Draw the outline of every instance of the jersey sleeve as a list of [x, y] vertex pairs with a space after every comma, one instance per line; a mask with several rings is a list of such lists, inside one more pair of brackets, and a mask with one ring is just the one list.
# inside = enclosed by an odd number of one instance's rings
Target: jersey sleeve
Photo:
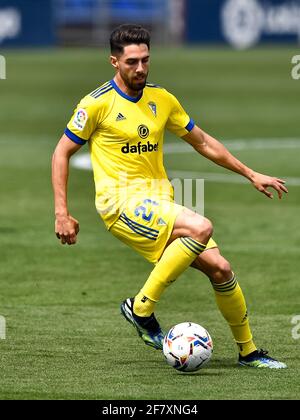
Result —
[[99, 118], [99, 108], [96, 104], [89, 101], [83, 99], [78, 105], [74, 111], [74, 113], [69, 122], [65, 131], [65, 134], [73, 141], [78, 144], [83, 145], [88, 141], [100, 123]]
[[170, 101], [170, 112], [168, 120], [166, 126], [166, 128], [177, 136], [181, 137], [187, 134], [194, 128], [195, 124], [193, 120], [189, 117], [175, 96], [169, 93]]

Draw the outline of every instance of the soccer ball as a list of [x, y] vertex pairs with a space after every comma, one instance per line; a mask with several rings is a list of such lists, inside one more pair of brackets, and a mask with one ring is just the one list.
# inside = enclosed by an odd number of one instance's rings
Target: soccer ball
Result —
[[213, 351], [213, 345], [212, 340], [208, 332], [201, 326], [192, 322], [183, 322], [172, 327], [166, 335], [164, 339], [163, 350], [164, 355], [168, 364], [173, 367], [178, 371], [189, 372], [197, 371], [198, 370], [208, 363], [211, 358]]

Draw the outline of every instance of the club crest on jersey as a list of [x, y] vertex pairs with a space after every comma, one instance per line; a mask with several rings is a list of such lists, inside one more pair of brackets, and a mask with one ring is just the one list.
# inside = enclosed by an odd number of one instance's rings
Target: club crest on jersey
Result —
[[77, 128], [78, 130], [82, 131], [84, 128], [88, 119], [88, 115], [85, 109], [79, 109], [76, 113], [74, 118], [73, 121], [73, 126]]
[[155, 103], [153, 102], [149, 102], [148, 104], [150, 109], [154, 115], [156, 118], [157, 116], [157, 107]]
[[145, 139], [149, 136], [149, 128], [145, 125], [140, 125], [138, 128], [138, 133], [140, 137], [140, 138]]

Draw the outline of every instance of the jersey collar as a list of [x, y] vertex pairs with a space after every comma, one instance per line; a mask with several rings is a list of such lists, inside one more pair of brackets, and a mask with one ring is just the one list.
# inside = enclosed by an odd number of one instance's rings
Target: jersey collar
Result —
[[141, 99], [143, 95], [143, 90], [141, 93], [138, 97], [132, 97], [124, 93], [117, 85], [114, 80], [111, 80], [110, 82], [113, 87], [119, 95], [128, 100], [134, 103], [136, 103]]

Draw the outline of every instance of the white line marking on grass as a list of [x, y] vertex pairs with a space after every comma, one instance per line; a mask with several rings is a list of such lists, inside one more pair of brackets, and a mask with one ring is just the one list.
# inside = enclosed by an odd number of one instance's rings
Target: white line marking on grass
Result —
[[[285, 139], [262, 139], [240, 140], [224, 141], [223, 144], [230, 150], [279, 150], [296, 149], [300, 148], [300, 139], [292, 138], [287, 138]], [[169, 170], [168, 173], [169, 177], [174, 178], [197, 179], [203, 179], [207, 182], [238, 184], [248, 183], [248, 180], [238, 175], [229, 173], [227, 174], [208, 172], [208, 173], [194, 171], [176, 170]], [[194, 149], [189, 145], [185, 143], [172, 143], [164, 145], [164, 154], [176, 154], [195, 153]], [[92, 170], [91, 160], [89, 154], [85, 153], [74, 156], [71, 161], [72, 166], [78, 169], [88, 170]], [[300, 178], [294, 177], [283, 177], [289, 186], [300, 186]]]
[[91, 162], [90, 155], [89, 153], [81, 153], [83, 154], [79, 154], [71, 158], [71, 166], [78, 169], [87, 170], [92, 170], [92, 166]]
[[[240, 139], [234, 140], [222, 141], [225, 147], [232, 151], [247, 150], [275, 150], [296, 149], [300, 148], [300, 139], [292, 138], [288, 138], [284, 139], [252, 139], [246, 140]], [[188, 143], [177, 143], [164, 144], [164, 154], [177, 154], [190, 153], [195, 151]]]
[[[168, 170], [168, 174], [170, 178], [194, 179], [203, 179], [207, 182], [223, 183], [232, 184], [241, 184], [250, 183], [247, 179], [239, 175], [231, 174], [226, 174], [209, 172], [207, 173], [191, 171], [186, 171]], [[287, 186], [300, 186], [300, 178], [290, 177], [282, 177], [286, 182]]]

